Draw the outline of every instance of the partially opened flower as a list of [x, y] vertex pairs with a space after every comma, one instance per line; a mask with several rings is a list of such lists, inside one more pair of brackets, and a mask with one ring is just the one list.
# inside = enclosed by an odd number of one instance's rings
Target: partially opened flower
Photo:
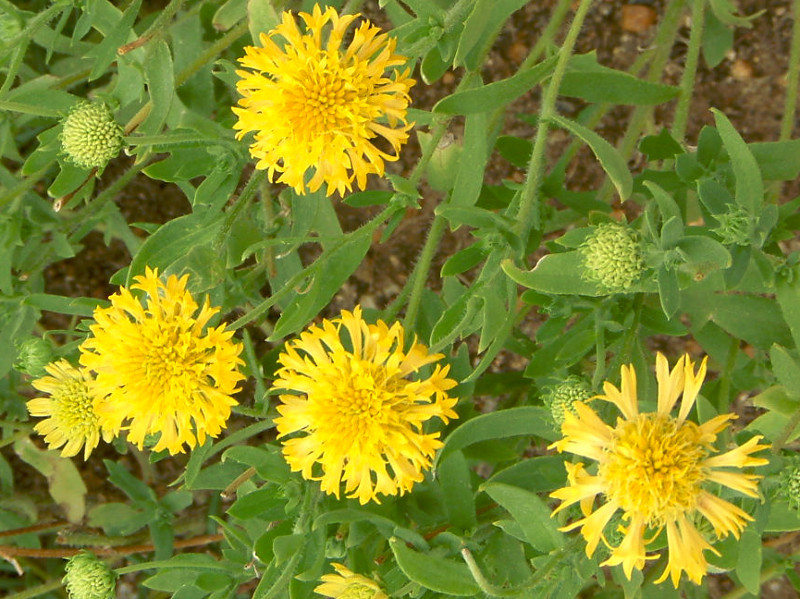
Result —
[[145, 304], [124, 287], [110, 298], [111, 307], [97, 308], [94, 313], [96, 324], [90, 326], [92, 336], [81, 345], [81, 364], [95, 372], [94, 390], [97, 396], [95, 408], [103, 428], [117, 434], [123, 428], [129, 429], [128, 440], [142, 448], [147, 435], [161, 435], [153, 448], [156, 452], [165, 449], [174, 454], [203, 443], [207, 436], [216, 437], [225, 426], [235, 400], [230, 396], [238, 391], [237, 383], [245, 377], [237, 369], [243, 362], [239, 356], [242, 346], [232, 341], [233, 332], [225, 330], [224, 325], [215, 328], [207, 326], [210, 319], [220, 309], [209, 307], [208, 297], [198, 314], [198, 305], [186, 288], [188, 274], [180, 278], [172, 275], [164, 282], [155, 270], [147, 268], [144, 276], [135, 277], [136, 283], [129, 288], [144, 293]]
[[239, 118], [235, 126], [239, 140], [248, 132], [256, 132], [249, 153], [258, 160], [256, 168], [267, 170], [269, 178], [289, 185], [299, 194], [317, 190], [325, 183], [327, 195], [351, 191], [353, 179], [364, 190], [368, 174], [384, 175], [384, 161], [396, 161], [401, 147], [406, 142], [411, 124], [406, 124], [406, 113], [410, 100], [408, 92], [415, 82], [409, 76], [410, 70], [399, 71], [395, 68], [405, 63], [407, 58], [395, 53], [396, 41], [365, 20], [353, 32], [351, 41], [344, 43], [349, 27], [359, 15], [340, 15], [330, 6], [324, 12], [316, 4], [311, 13], [300, 13], [303, 32], [292, 12], [284, 12], [281, 25], [260, 37], [261, 47], [249, 46], [240, 62], [246, 68], [236, 72], [242, 78], [236, 85], [242, 97], [233, 109]]
[[382, 591], [380, 587], [374, 580], [353, 572], [343, 565], [335, 562], [333, 566], [337, 574], [326, 574], [321, 577], [321, 584], [314, 589], [315, 593], [334, 599], [387, 599], [387, 595]]
[[[647, 560], [655, 559], [659, 554], [648, 554], [648, 548], [662, 530], [666, 530], [668, 549], [667, 567], [657, 582], [670, 577], [676, 588], [683, 572], [697, 585], [709, 569], [703, 551], [719, 554], [695, 525], [701, 516], [709, 522], [717, 538], [733, 534], [737, 539], [751, 517], [736, 505], [714, 494], [713, 489], [718, 485], [755, 498], [759, 476], [741, 471], [745, 467], [765, 465], [767, 460], [750, 455], [768, 447], [758, 443], [761, 437], [757, 436], [723, 453], [713, 447], [719, 433], [727, 428], [735, 414], [721, 414], [699, 425], [687, 419], [706, 374], [706, 359], [697, 372], [687, 354], [670, 371], [666, 358], [659, 352], [656, 362], [658, 389], [657, 411], [639, 413], [636, 389], [636, 373], [632, 366], [622, 366], [620, 390], [608, 381], [604, 385], [604, 394], [596, 398], [613, 403], [622, 414], [614, 427], [606, 425], [591, 408], [580, 402], [575, 404], [577, 415], [567, 411], [562, 427], [563, 439], [553, 444], [559, 451], [567, 451], [597, 462], [596, 474], [592, 474], [580, 463], [567, 464], [569, 485], [550, 494], [562, 502], [554, 513], [579, 502], [584, 517], [566, 526], [562, 530], [579, 529], [587, 542], [586, 553], [591, 556], [602, 539], [612, 555], [602, 565], [622, 565], [625, 574], [630, 580], [633, 569], [643, 569]], [[622, 513], [622, 541], [616, 546], [610, 544], [604, 530], [619, 509]], [[670, 414], [682, 394], [677, 417]], [[595, 509], [595, 498], [604, 502]]]
[[382, 320], [371, 326], [362, 319], [360, 307], [351, 312], [344, 310], [339, 318], [311, 327], [296, 340], [289, 342], [278, 360], [281, 365], [274, 387], [295, 393], [281, 395], [280, 417], [275, 420], [279, 439], [295, 433], [301, 433], [283, 441], [283, 453], [292, 470], [301, 471], [303, 478], [321, 481], [321, 490], [339, 497], [341, 481], [349, 497], [357, 497], [361, 505], [373, 500], [379, 503], [378, 494], [402, 495], [423, 479], [423, 470], [430, 467], [433, 454], [442, 444], [437, 433], [423, 433], [423, 423], [435, 417], [445, 422], [458, 416], [452, 409], [457, 401], [446, 394], [457, 383], [447, 377], [449, 366], [436, 365], [431, 376], [423, 377], [418, 374], [421, 367], [441, 360], [442, 354], [429, 354], [426, 346], [415, 342], [406, 351], [403, 327], [397, 322], [389, 328]]
[[[63, 359], [45, 366], [46, 375], [32, 382], [33, 387], [40, 391], [47, 393], [50, 397], [35, 398], [27, 402], [27, 408], [32, 416], [46, 418], [34, 426], [35, 431], [43, 436], [50, 450], [64, 446], [60, 453], [64, 457], [70, 457], [78, 454], [83, 447], [83, 456], [86, 460], [99, 442], [101, 435], [101, 427], [93, 405], [94, 397], [91, 387], [92, 377], [88, 370], [74, 367], [67, 361]], [[111, 441], [111, 435], [107, 433], [102, 435], [105, 441]]]

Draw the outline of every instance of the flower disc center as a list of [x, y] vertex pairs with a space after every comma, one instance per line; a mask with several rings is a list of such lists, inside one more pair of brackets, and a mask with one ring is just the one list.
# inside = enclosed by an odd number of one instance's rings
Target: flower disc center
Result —
[[630, 420], [620, 421], [613, 432], [614, 439], [604, 459], [600, 464], [598, 474], [607, 484], [606, 495], [612, 500], [618, 502], [624, 511], [640, 515], [651, 526], [657, 527], [672, 519], [677, 514], [687, 512], [695, 507], [701, 483], [706, 477], [702, 465], [709, 452], [702, 442], [702, 435], [698, 425], [687, 421], [680, 423], [674, 418], [647, 413]]

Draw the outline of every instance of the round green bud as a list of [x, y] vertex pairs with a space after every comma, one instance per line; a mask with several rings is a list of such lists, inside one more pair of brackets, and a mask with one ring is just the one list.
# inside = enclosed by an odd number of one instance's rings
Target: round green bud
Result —
[[574, 414], [575, 412], [574, 403], [580, 401], [586, 401], [594, 395], [590, 386], [584, 379], [575, 375], [571, 375], [559, 383], [546, 388], [543, 399], [545, 405], [550, 411], [554, 421], [559, 427], [563, 424], [565, 417], [565, 412], [568, 410]]
[[67, 157], [78, 166], [86, 169], [95, 168], [102, 169], [112, 158], [116, 157], [123, 145], [123, 129], [115, 120], [109, 108], [102, 103], [82, 102], [74, 106], [64, 121], [61, 136], [62, 148]]
[[626, 226], [614, 223], [599, 224], [579, 248], [585, 264], [584, 278], [597, 283], [600, 288], [609, 293], [619, 293], [626, 292], [639, 278], [644, 270], [644, 261], [641, 247], [635, 232]]
[[66, 574], [63, 579], [68, 595], [70, 599], [113, 599], [115, 594], [116, 574], [102, 561], [93, 554], [88, 552], [82, 552], [72, 557], [65, 566]]
[[745, 246], [749, 245], [753, 227], [753, 220], [749, 213], [740, 207], [734, 207], [723, 214], [713, 215], [720, 225], [712, 230], [720, 236], [723, 244], [728, 245], [736, 245]]
[[17, 357], [14, 364], [15, 369], [36, 378], [40, 378], [46, 374], [45, 366], [54, 360], [54, 352], [50, 343], [44, 339], [39, 337], [32, 337], [17, 345]]
[[786, 465], [780, 475], [780, 492], [786, 499], [790, 506], [797, 510], [800, 510], [800, 460], [795, 459], [788, 460]]

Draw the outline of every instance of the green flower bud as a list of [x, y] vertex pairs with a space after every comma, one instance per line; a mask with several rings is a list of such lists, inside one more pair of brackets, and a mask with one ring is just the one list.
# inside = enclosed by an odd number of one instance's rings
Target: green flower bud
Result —
[[114, 599], [116, 584], [116, 574], [102, 561], [93, 554], [88, 552], [82, 552], [72, 557], [65, 566], [66, 574], [63, 580], [70, 599]]
[[750, 239], [753, 227], [753, 221], [749, 213], [738, 206], [728, 210], [725, 214], [714, 215], [714, 218], [719, 222], [719, 226], [711, 230], [718, 234], [725, 245], [735, 245], [746, 246], [750, 244]]
[[115, 120], [109, 108], [101, 103], [81, 102], [72, 109], [64, 121], [61, 136], [62, 148], [67, 157], [78, 166], [86, 169], [93, 168], [102, 169], [113, 158], [118, 154], [123, 144], [123, 129]]
[[780, 474], [780, 485], [779, 489], [781, 494], [785, 497], [790, 506], [797, 510], [800, 510], [800, 460], [796, 459], [790, 459]]
[[39, 378], [46, 375], [45, 366], [53, 361], [54, 353], [51, 344], [47, 341], [39, 337], [32, 337], [17, 345], [17, 356], [14, 366], [17, 370], [33, 377]]
[[571, 375], [563, 381], [546, 389], [544, 395], [544, 404], [550, 411], [554, 421], [560, 427], [565, 418], [565, 412], [568, 410], [575, 414], [574, 403], [580, 401], [586, 401], [594, 395], [590, 386], [584, 379], [575, 375]]
[[635, 232], [624, 225], [613, 223], [604, 223], [597, 226], [584, 242], [579, 249], [584, 259], [585, 266], [584, 277], [588, 280], [595, 282], [607, 293], [619, 293], [627, 291], [639, 278], [644, 270], [644, 263], [641, 247]]

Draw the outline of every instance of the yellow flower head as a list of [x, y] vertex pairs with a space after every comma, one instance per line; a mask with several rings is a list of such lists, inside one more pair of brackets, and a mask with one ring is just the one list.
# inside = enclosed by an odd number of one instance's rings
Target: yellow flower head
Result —
[[[280, 438], [299, 431], [305, 434], [283, 441], [283, 453], [290, 467], [309, 480], [320, 480], [323, 491], [338, 498], [342, 480], [348, 497], [357, 497], [362, 505], [378, 498], [378, 494], [401, 495], [423, 480], [422, 470], [430, 467], [433, 454], [442, 444], [438, 433], [426, 434], [422, 432], [423, 423], [435, 416], [446, 422], [458, 415], [451, 409], [457, 401], [445, 393], [457, 384], [446, 376], [450, 367], [437, 365], [430, 377], [411, 381], [408, 376], [443, 358], [442, 354], [430, 354], [424, 345], [414, 342], [408, 350], [404, 351], [404, 330], [398, 322], [390, 328], [380, 320], [373, 326], [362, 320], [360, 307], [351, 312], [343, 311], [340, 317], [311, 327], [296, 340], [289, 342], [278, 360], [282, 366], [273, 387], [297, 392], [280, 396], [282, 403], [277, 409], [282, 416], [275, 420]], [[342, 339], [342, 330], [347, 332], [347, 340]]]
[[154, 451], [166, 449], [172, 454], [183, 452], [185, 444], [192, 448], [197, 444], [203, 444], [207, 436], [216, 437], [225, 426], [235, 400], [230, 396], [239, 390], [236, 384], [245, 377], [239, 372], [241, 345], [231, 341], [233, 334], [222, 325], [216, 328], [206, 327], [209, 320], [219, 309], [210, 307], [207, 297], [198, 314], [198, 306], [186, 288], [188, 274], [179, 279], [173, 275], [162, 281], [157, 271], [146, 268], [146, 275], [136, 277], [131, 289], [143, 291], [146, 297], [146, 305], [124, 287], [110, 298], [110, 308], [97, 308], [94, 313], [96, 324], [90, 326], [92, 336], [81, 345], [80, 363], [96, 373], [94, 388], [96, 394], [95, 407], [102, 427], [118, 434], [127, 420], [128, 439], [142, 449], [146, 436], [161, 434]]
[[[31, 383], [37, 390], [48, 393], [50, 397], [36, 398], [27, 402], [27, 408], [32, 416], [47, 418], [35, 425], [34, 430], [43, 436], [50, 449], [56, 449], [62, 446], [61, 455], [65, 457], [75, 456], [84, 447], [84, 459], [87, 459], [99, 442], [101, 431], [98, 418], [93, 407], [93, 395], [90, 387], [92, 379], [91, 374], [85, 368], [77, 369], [64, 359], [48, 364], [45, 368], [48, 375], [35, 380]], [[103, 434], [104, 440], [111, 441], [110, 435]]]
[[[406, 57], [394, 53], [396, 41], [365, 20], [355, 30], [349, 43], [343, 44], [349, 27], [359, 15], [340, 15], [330, 6], [324, 12], [316, 4], [311, 14], [299, 13], [305, 27], [302, 33], [294, 14], [284, 11], [281, 25], [260, 37], [261, 47], [245, 47], [246, 55], [239, 60], [247, 70], [236, 71], [240, 78], [236, 88], [243, 97], [233, 109], [239, 119], [235, 126], [238, 140], [252, 130], [256, 137], [250, 148], [251, 155], [258, 160], [256, 168], [267, 170], [270, 180], [274, 181], [276, 172], [281, 173], [277, 180], [290, 186], [299, 194], [318, 190], [325, 182], [329, 196], [336, 190], [341, 195], [351, 190], [353, 179], [364, 190], [368, 174], [384, 175], [384, 161], [396, 161], [401, 147], [406, 141], [412, 124], [406, 124], [406, 113], [410, 100], [408, 92], [415, 83], [408, 68], [402, 72], [392, 68], [406, 63]], [[382, 136], [393, 153], [387, 153], [372, 142]], [[310, 169], [313, 173], [306, 185], [305, 178]]]
[[[694, 525], [700, 516], [708, 520], [718, 539], [732, 534], [737, 538], [751, 517], [740, 508], [708, 491], [707, 484], [714, 483], [753, 497], [757, 497], [757, 475], [742, 473], [742, 468], [767, 464], [767, 460], [750, 456], [770, 446], [758, 444], [760, 435], [719, 455], [713, 445], [718, 435], [737, 415], [725, 413], [699, 425], [687, 420], [705, 376], [707, 359], [703, 360], [697, 373], [688, 355], [682, 356], [671, 371], [665, 357], [659, 353], [656, 362], [658, 399], [656, 412], [639, 413], [636, 391], [636, 374], [632, 366], [621, 367], [621, 389], [606, 381], [603, 394], [596, 398], [615, 404], [622, 414], [614, 427], [606, 425], [591, 408], [580, 402], [575, 404], [577, 414], [566, 412], [562, 430], [563, 438], [552, 445], [560, 451], [567, 451], [598, 462], [596, 474], [590, 474], [581, 463], [567, 464], [568, 486], [554, 491], [551, 496], [563, 501], [553, 513], [579, 502], [584, 517], [564, 527], [565, 532], [579, 527], [587, 542], [586, 553], [591, 557], [601, 539], [609, 548], [611, 555], [602, 565], [621, 565], [629, 580], [634, 568], [642, 570], [646, 562], [659, 556], [647, 554], [647, 548], [662, 529], [666, 529], [668, 548], [668, 564], [658, 583], [670, 577], [676, 588], [683, 572], [697, 585], [709, 569], [703, 551], [718, 553]], [[617, 510], [622, 511], [624, 537], [618, 546], [611, 546], [603, 532]], [[601, 495], [606, 503], [594, 510], [594, 498]], [[682, 394], [677, 418], [670, 413]]]
[[321, 578], [322, 583], [313, 590], [318, 594], [335, 599], [387, 599], [387, 595], [383, 593], [379, 586], [374, 580], [352, 572], [342, 564], [334, 563], [336, 574], [325, 574]]

